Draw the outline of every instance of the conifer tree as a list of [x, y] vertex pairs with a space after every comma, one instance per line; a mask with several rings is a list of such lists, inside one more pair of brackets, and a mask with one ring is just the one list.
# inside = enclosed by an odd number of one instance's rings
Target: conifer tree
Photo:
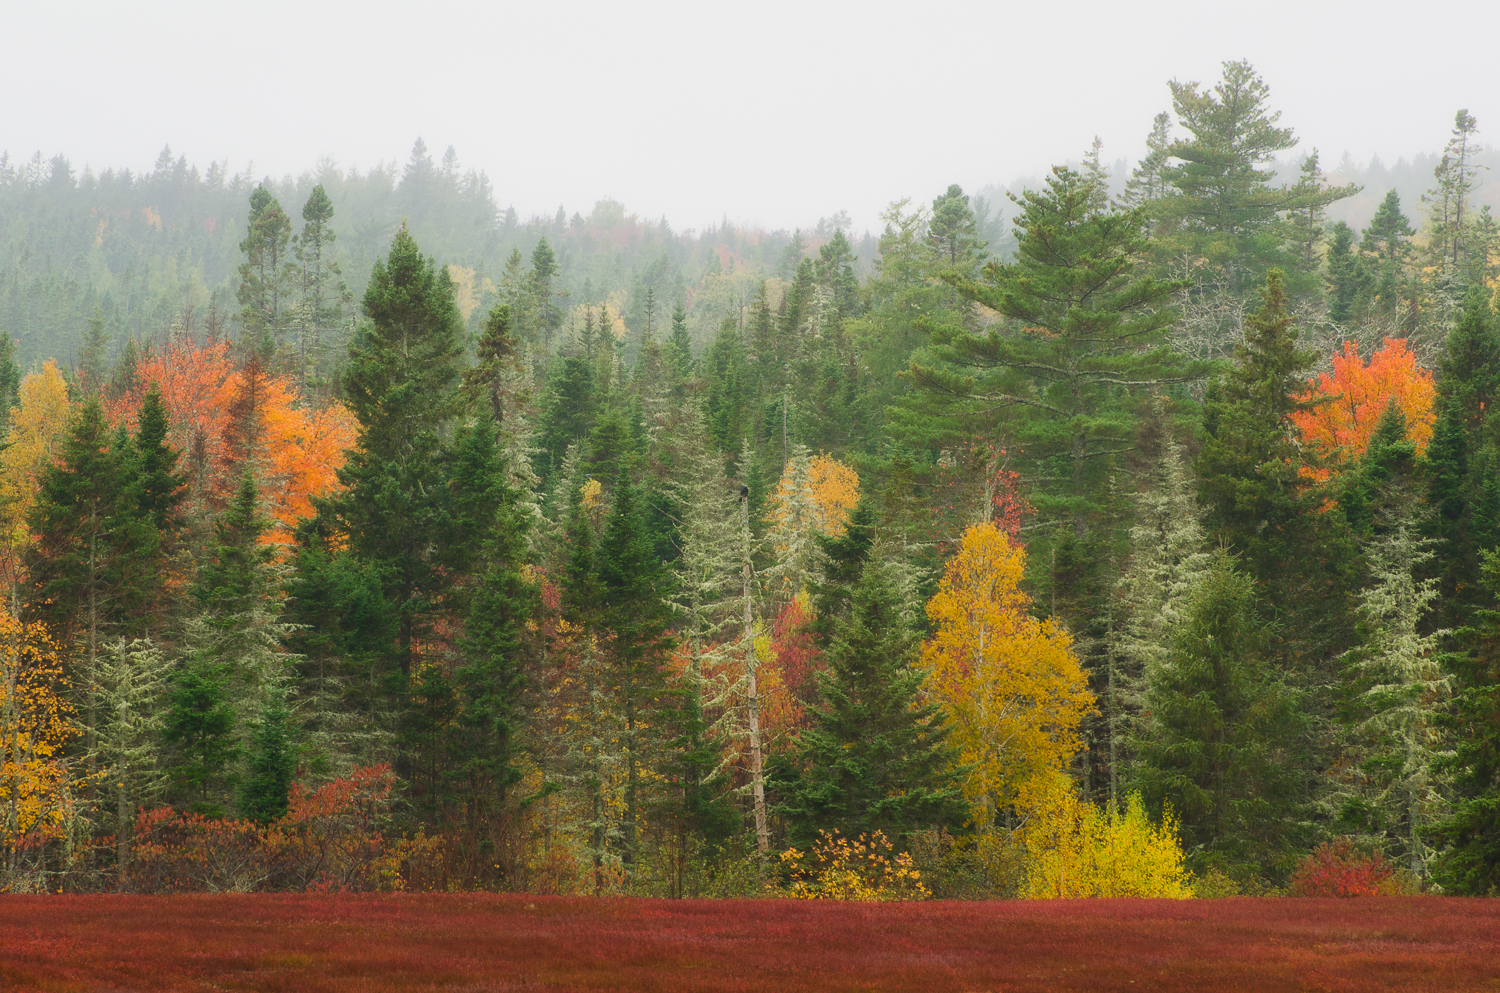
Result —
[[1304, 398], [1314, 355], [1299, 347], [1278, 269], [1267, 276], [1263, 305], [1246, 322], [1244, 344], [1236, 347], [1236, 365], [1205, 396], [1204, 425], [1208, 436], [1197, 460], [1199, 496], [1206, 509], [1208, 534], [1240, 555], [1241, 567], [1261, 588], [1276, 614], [1291, 619], [1279, 633], [1288, 655], [1302, 656], [1304, 663], [1322, 657], [1330, 645], [1336, 653], [1345, 615], [1341, 598], [1347, 586], [1341, 571], [1347, 567], [1346, 537], [1332, 516], [1317, 512], [1323, 498], [1300, 474], [1315, 456], [1298, 444], [1291, 414], [1314, 409], [1321, 400]]
[[1120, 205], [1128, 209], [1147, 208], [1147, 217], [1155, 216], [1156, 202], [1175, 194], [1175, 189], [1167, 182], [1166, 173], [1170, 158], [1171, 134], [1172, 123], [1170, 114], [1164, 111], [1154, 117], [1152, 129], [1146, 140], [1147, 154], [1138, 164], [1127, 181]]
[[295, 243], [294, 250], [299, 268], [298, 341], [299, 378], [305, 390], [322, 360], [325, 335], [335, 331], [344, 323], [343, 315], [352, 299], [341, 277], [342, 272], [334, 253], [335, 232], [330, 224], [335, 209], [323, 186], [314, 187], [302, 209], [303, 228]]
[[1353, 231], [1345, 222], [1340, 221], [1333, 225], [1327, 253], [1328, 318], [1339, 325], [1347, 325], [1354, 319], [1360, 299], [1367, 291], [1369, 280], [1361, 255], [1353, 243]]
[[1101, 695], [1109, 735], [1111, 799], [1120, 797], [1119, 780], [1130, 760], [1127, 754], [1129, 742], [1139, 735], [1139, 722], [1148, 706], [1145, 698], [1147, 673], [1167, 663], [1174, 629], [1184, 621], [1192, 595], [1201, 582], [1211, 557], [1204, 549], [1205, 536], [1190, 469], [1183, 447], [1169, 436], [1162, 438], [1147, 475], [1147, 486], [1135, 498], [1135, 518], [1130, 530], [1130, 563], [1117, 582], [1109, 648], [1109, 667], [1106, 692]]
[[1427, 878], [1432, 857], [1430, 826], [1444, 814], [1445, 788], [1436, 766], [1443, 744], [1435, 720], [1447, 692], [1438, 645], [1449, 632], [1428, 630], [1427, 617], [1438, 595], [1438, 580], [1417, 578], [1433, 556], [1433, 540], [1420, 535], [1415, 446], [1406, 437], [1404, 418], [1393, 402], [1363, 460], [1362, 471], [1375, 483], [1365, 555], [1371, 582], [1359, 594], [1358, 612], [1363, 643], [1347, 656], [1352, 680], [1348, 716], [1354, 734], [1352, 753], [1357, 764], [1340, 813], [1344, 820], [1404, 857], [1414, 877]]
[[1494, 506], [1493, 493], [1500, 483], [1495, 462], [1495, 447], [1500, 440], [1491, 412], [1500, 398], [1500, 326], [1483, 294], [1475, 289], [1467, 295], [1457, 321], [1448, 336], [1438, 364], [1438, 417], [1427, 453], [1429, 504], [1435, 512], [1426, 525], [1427, 533], [1438, 540], [1436, 566], [1441, 586], [1440, 614], [1444, 625], [1463, 626], [1469, 623], [1468, 613], [1487, 597], [1479, 581], [1481, 553], [1500, 542], [1500, 507]]
[[1253, 583], [1236, 569], [1232, 556], [1221, 547], [1192, 597], [1185, 617], [1174, 629], [1169, 658], [1147, 670], [1149, 720], [1135, 744], [1141, 759], [1134, 780], [1152, 807], [1167, 805], [1181, 820], [1184, 850], [1195, 850], [1199, 868], [1217, 867], [1233, 876], [1285, 870], [1284, 859], [1295, 839], [1289, 837], [1298, 787], [1296, 766], [1287, 760], [1298, 730], [1293, 696], [1277, 682], [1268, 661], [1264, 626], [1257, 616]]
[[107, 362], [106, 350], [107, 342], [105, 320], [101, 306], [96, 305], [93, 313], [86, 324], [78, 354], [79, 358], [78, 377], [86, 392], [98, 394], [106, 384]]
[[1166, 177], [1180, 195], [1161, 201], [1197, 253], [1211, 258], [1228, 256], [1241, 284], [1259, 279], [1267, 267], [1277, 264], [1282, 248], [1273, 231], [1278, 215], [1284, 211], [1315, 211], [1360, 191], [1357, 186], [1325, 187], [1313, 177], [1291, 189], [1273, 187], [1274, 171], [1267, 167], [1278, 153], [1297, 144], [1292, 129], [1276, 126], [1281, 114], [1266, 107], [1270, 89], [1247, 61], [1224, 62], [1222, 80], [1211, 89], [1200, 89], [1198, 82], [1170, 82], [1174, 112], [1190, 136], [1171, 145], [1168, 154], [1180, 163], [1166, 168]]
[[297, 768], [295, 735], [296, 727], [291, 711], [286, 705], [284, 691], [279, 688], [267, 690], [248, 756], [246, 776], [241, 786], [237, 805], [240, 816], [265, 824], [281, 818], [287, 812], [291, 785]]
[[1474, 616], [1471, 624], [1454, 633], [1457, 650], [1447, 660], [1453, 680], [1451, 709], [1439, 717], [1455, 749], [1441, 771], [1453, 777], [1453, 797], [1450, 815], [1434, 829], [1433, 835], [1444, 847], [1432, 876], [1447, 892], [1463, 895], [1491, 895], [1500, 890], [1500, 611], [1494, 607], [1500, 595], [1500, 552], [1486, 551], [1480, 577], [1489, 600]]
[[1361, 246], [1368, 251], [1376, 252], [1384, 261], [1395, 261], [1402, 257], [1408, 246], [1404, 239], [1410, 238], [1415, 232], [1401, 210], [1400, 197], [1395, 189], [1388, 191], [1369, 224], [1361, 234]]
[[447, 526], [449, 491], [443, 477], [443, 428], [458, 407], [457, 385], [462, 348], [461, 324], [447, 270], [424, 257], [405, 227], [395, 237], [387, 260], [377, 261], [363, 304], [369, 320], [352, 343], [343, 385], [346, 402], [360, 424], [358, 442], [337, 474], [344, 491], [320, 506], [326, 531], [346, 536], [349, 552], [376, 568], [398, 631], [389, 656], [405, 681], [415, 669], [417, 645], [441, 605], [443, 592], [458, 578], [444, 566], [448, 549], [437, 539]]
[[475, 577], [466, 595], [469, 603], [454, 681], [460, 706], [451, 748], [458, 793], [468, 814], [471, 836], [479, 836], [508, 807], [508, 792], [522, 777], [518, 766], [524, 717], [523, 694], [528, 679], [530, 640], [526, 627], [538, 604], [537, 589], [525, 574], [529, 521], [519, 509], [519, 494], [507, 485], [493, 423], [483, 419], [465, 431], [458, 443], [461, 472], [454, 474], [458, 489], [469, 496], [451, 540], [478, 543], [476, 560], [464, 569]]
[[877, 562], [868, 563], [854, 592], [852, 618], [838, 625], [826, 658], [829, 672], [818, 681], [823, 705], [812, 714], [812, 727], [804, 734], [798, 755], [801, 770], [783, 809], [794, 843], [804, 847], [813, 842], [819, 829], [836, 829], [849, 838], [880, 829], [899, 845], [917, 831], [935, 827], [957, 827], [968, 814], [942, 715], [936, 705], [919, 701], [923, 674], [912, 665], [920, 639], [901, 616], [902, 604], [890, 570]]
[[675, 641], [670, 634], [667, 597], [670, 593], [670, 578], [656, 553], [646, 525], [642, 494], [623, 477], [615, 489], [613, 503], [598, 550], [597, 568], [600, 593], [599, 624], [613, 636], [610, 648], [612, 676], [617, 688], [615, 704], [623, 717], [626, 778], [623, 854], [628, 864], [638, 856], [637, 824], [645, 804], [645, 778], [662, 744], [657, 737], [659, 721], [652, 714], [666, 707], [664, 662]]
[[139, 632], [143, 604], [157, 591], [140, 583], [142, 563], [155, 553], [157, 531], [141, 519], [139, 466], [125, 434], [108, 430], [100, 401], [95, 396], [75, 414], [57, 459], [44, 470], [28, 522], [35, 541], [26, 552], [26, 569], [31, 582], [21, 597], [28, 617], [47, 624], [63, 643], [80, 647], [85, 685], [95, 679], [102, 644], [115, 636]]
[[1163, 333], [1176, 317], [1169, 301], [1183, 286], [1136, 274], [1146, 246], [1140, 213], [1095, 212], [1088, 183], [1077, 173], [1058, 166], [1043, 190], [1018, 197], [1018, 259], [1010, 264], [988, 263], [980, 283], [946, 276], [963, 297], [1046, 334], [1008, 332], [995, 324], [982, 334], [951, 327], [932, 329], [940, 364], [913, 366], [912, 377], [940, 409], [1013, 407], [1026, 418], [1022, 439], [1033, 459], [1053, 462], [1050, 472], [1069, 481], [1052, 493], [1036, 496], [1038, 511], [1067, 522], [1077, 540], [1086, 536], [1090, 517], [1097, 513], [1097, 467], [1104, 457], [1130, 447], [1132, 417], [1119, 401], [1131, 389], [1181, 382], [1203, 375], [1207, 366], [1184, 361], [1163, 344]]
[[974, 215], [969, 205], [969, 198], [958, 184], [954, 184], [942, 195], [934, 199], [927, 238], [943, 268], [965, 278], [975, 278], [983, 259], [985, 244], [978, 237]]
[[240, 281], [237, 297], [242, 309], [240, 319], [249, 339], [254, 342], [268, 336], [277, 342], [285, 329], [286, 311], [291, 309], [295, 274], [288, 255], [292, 224], [274, 196], [261, 185], [251, 193], [247, 236], [239, 245], [247, 260], [239, 267]]
[[671, 316], [671, 332], [669, 351], [672, 368], [676, 379], [680, 382], [692, 376], [694, 365], [691, 344], [687, 324], [687, 313], [680, 298], [674, 306]]
[[90, 711], [95, 715], [90, 737], [93, 746], [90, 758], [103, 773], [114, 802], [112, 811], [116, 836], [117, 871], [123, 889], [130, 860], [130, 836], [137, 805], [154, 797], [164, 782], [159, 763], [159, 734], [162, 722], [160, 703], [166, 688], [170, 662], [151, 641], [135, 640], [128, 643], [122, 638], [110, 644], [100, 658]]

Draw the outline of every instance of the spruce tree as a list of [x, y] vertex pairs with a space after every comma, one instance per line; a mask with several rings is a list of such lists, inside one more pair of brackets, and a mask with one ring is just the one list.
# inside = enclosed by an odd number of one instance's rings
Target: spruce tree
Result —
[[1444, 770], [1453, 777], [1454, 792], [1450, 814], [1433, 832], [1444, 848], [1435, 868], [1434, 878], [1447, 892], [1462, 895], [1494, 895], [1500, 891], [1500, 608], [1500, 553], [1489, 551], [1484, 555], [1481, 581], [1488, 600], [1474, 615], [1472, 623], [1454, 634], [1457, 650], [1446, 660], [1454, 683], [1451, 709], [1442, 716], [1442, 723], [1455, 749]]
[[247, 759], [247, 772], [238, 796], [237, 809], [242, 817], [266, 824], [283, 817], [288, 811], [290, 788], [297, 769], [296, 726], [291, 712], [286, 705], [284, 691], [273, 687], [266, 694]]
[[664, 743], [660, 740], [659, 721], [653, 714], [665, 704], [665, 662], [675, 640], [670, 634], [667, 598], [671, 591], [670, 574], [663, 568], [648, 531], [643, 495], [624, 477], [615, 488], [614, 501], [598, 551], [597, 567], [600, 597], [599, 625], [613, 636], [610, 648], [612, 676], [616, 686], [616, 701], [623, 720], [627, 778], [623, 852], [627, 864], [637, 857], [636, 823], [644, 803], [645, 777]]
[[383, 591], [398, 628], [389, 656], [405, 681], [415, 669], [417, 645], [442, 607], [444, 594], [457, 578], [444, 561], [450, 550], [438, 540], [449, 522], [449, 489], [444, 478], [444, 428], [460, 403], [456, 391], [462, 353], [462, 328], [447, 270], [424, 257], [404, 226], [394, 238], [388, 258], [377, 262], [363, 304], [369, 320], [351, 346], [343, 384], [346, 402], [360, 425], [358, 441], [337, 473], [344, 490], [320, 506], [325, 533], [345, 535], [349, 552], [374, 567], [382, 577]]
[[1181, 820], [1184, 849], [1192, 852], [1200, 870], [1218, 868], [1234, 876], [1285, 873], [1289, 856], [1298, 839], [1292, 835], [1298, 796], [1298, 767], [1291, 759], [1299, 725], [1293, 694], [1279, 683], [1268, 656], [1265, 626], [1257, 615], [1254, 584], [1236, 568], [1231, 554], [1220, 548], [1191, 599], [1185, 619], [1174, 629], [1169, 657], [1147, 669], [1147, 703], [1151, 717], [1134, 744], [1140, 759], [1133, 782], [1155, 808], [1168, 807]]
[[798, 752], [800, 776], [791, 786], [782, 812], [789, 822], [791, 840], [803, 848], [815, 842], [818, 830], [836, 830], [849, 837], [880, 830], [900, 846], [917, 831], [939, 827], [956, 828], [968, 813], [954, 769], [956, 763], [939, 707], [921, 700], [922, 673], [912, 666], [921, 638], [901, 617], [902, 603], [890, 569], [876, 562], [867, 564], [853, 593], [852, 617], [838, 625], [826, 658], [828, 670], [818, 681], [823, 705], [811, 715], [812, 727], [804, 734]]
[[1199, 496], [1206, 509], [1208, 534], [1240, 555], [1240, 567], [1260, 588], [1274, 613], [1289, 620], [1277, 634], [1285, 657], [1299, 656], [1304, 664], [1327, 659], [1348, 647], [1339, 640], [1347, 635], [1344, 597], [1349, 554], [1347, 537], [1335, 516], [1321, 513], [1322, 495], [1303, 478], [1302, 470], [1312, 462], [1312, 454], [1298, 443], [1290, 414], [1315, 408], [1319, 401], [1306, 398], [1307, 376], [1315, 360], [1313, 353], [1299, 348], [1279, 269], [1268, 273], [1262, 307], [1246, 320], [1244, 344], [1236, 347], [1234, 367], [1206, 393], [1204, 407], [1205, 440], [1197, 461]]

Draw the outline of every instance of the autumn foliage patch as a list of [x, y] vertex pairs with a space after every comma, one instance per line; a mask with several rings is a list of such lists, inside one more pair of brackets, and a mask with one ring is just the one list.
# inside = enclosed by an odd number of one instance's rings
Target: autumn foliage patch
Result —
[[1293, 896], [1342, 898], [1385, 895], [1397, 892], [1398, 882], [1395, 869], [1379, 852], [1369, 853], [1359, 851], [1347, 837], [1322, 844], [1299, 863], [1292, 877], [1290, 891]]

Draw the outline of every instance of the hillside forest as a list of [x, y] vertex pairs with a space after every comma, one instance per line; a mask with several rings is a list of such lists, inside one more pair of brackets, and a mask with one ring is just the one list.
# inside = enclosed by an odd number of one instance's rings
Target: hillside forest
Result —
[[888, 205], [879, 234], [855, 235], [842, 212], [790, 233], [730, 224], [681, 233], [605, 199], [583, 214], [518, 218], [481, 174], [416, 142], [408, 164], [256, 180], [163, 154], [151, 172], [75, 172], [65, 157], [0, 160], [0, 594], [0, 892], [432, 888], [672, 896], [791, 895], [988, 897], [1278, 892], [1315, 851], [1390, 865], [1408, 891], [1487, 894], [1500, 885], [1500, 420], [1500, 229], [1487, 204], [1479, 123], [1463, 109], [1423, 169], [1277, 158], [1299, 144], [1252, 65], [1229, 61], [1213, 84], [1171, 82], [1139, 163], [1108, 167], [1099, 144], [1035, 181]]

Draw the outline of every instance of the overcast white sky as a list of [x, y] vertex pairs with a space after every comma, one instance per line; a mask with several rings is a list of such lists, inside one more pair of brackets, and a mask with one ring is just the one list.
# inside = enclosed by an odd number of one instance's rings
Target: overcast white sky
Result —
[[1344, 153], [1387, 160], [1441, 148], [1459, 106], [1477, 115], [1483, 139], [1500, 144], [1500, 88], [1493, 54], [1500, 41], [1500, 1], [1282, 0], [1031, 3], [609, 2], [519, 3], [121, 2], [6, 4], [0, 146], [16, 158], [64, 152], [76, 166], [149, 168], [165, 143], [202, 168], [212, 159], [277, 175], [309, 169], [324, 154], [345, 166], [405, 159], [419, 134], [437, 157], [451, 143], [465, 166], [486, 169], [501, 201], [522, 212], [582, 211], [607, 194], [649, 218], [665, 214], [678, 230], [729, 218], [776, 227], [806, 225], [843, 208], [864, 229], [893, 198], [930, 199], [953, 181], [971, 189], [1040, 172], [1052, 162], [1079, 157], [1097, 132], [1107, 160], [1139, 157], [1153, 114], [1169, 108], [1168, 79], [1215, 81], [1222, 61], [1248, 57], [1271, 86], [1273, 107], [1331, 165]]

